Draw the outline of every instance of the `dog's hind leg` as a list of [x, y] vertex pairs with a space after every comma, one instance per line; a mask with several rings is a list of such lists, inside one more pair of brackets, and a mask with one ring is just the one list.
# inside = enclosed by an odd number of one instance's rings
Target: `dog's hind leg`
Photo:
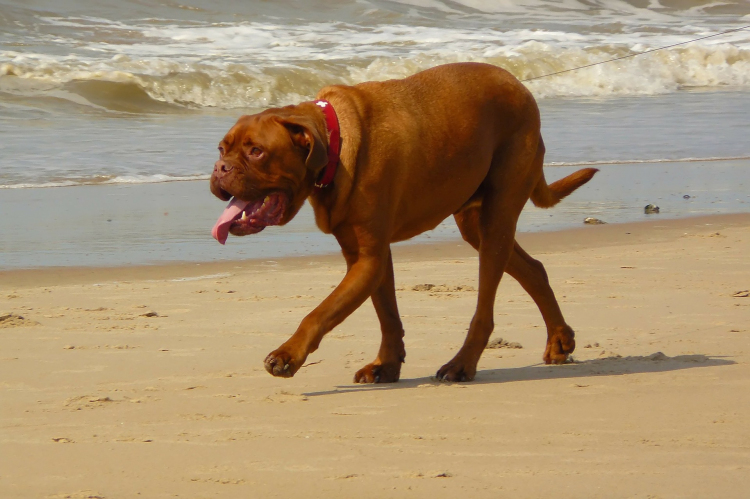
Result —
[[[519, 244], [515, 241], [512, 254], [506, 266], [505, 271], [518, 281], [527, 293], [532, 297], [539, 309], [545, 322], [548, 338], [543, 358], [546, 364], [565, 362], [575, 348], [574, 331], [565, 321], [553, 291], [549, 284], [547, 273], [542, 263], [528, 255]], [[477, 205], [454, 214], [455, 220], [464, 240], [478, 250], [480, 246], [480, 230], [479, 225], [480, 209]]]
[[506, 272], [516, 279], [532, 298], [538, 306], [546, 325], [548, 338], [543, 358], [546, 364], [557, 364], [564, 363], [575, 348], [574, 331], [565, 321], [553, 291], [549, 284], [548, 276], [542, 263], [529, 256], [516, 242], [513, 254], [506, 267]]
[[380, 322], [382, 335], [381, 345], [377, 356], [375, 360], [358, 371], [354, 377], [354, 383], [384, 383], [395, 382], [399, 380], [401, 366], [405, 358], [405, 352], [403, 338], [404, 332], [397, 305], [392, 257], [389, 250], [387, 266], [381, 282], [371, 297], [374, 306]]
[[[538, 130], [517, 134], [498, 150], [482, 186], [482, 201], [477, 214], [469, 208], [457, 216], [457, 220], [462, 217], [474, 218], [478, 227], [479, 279], [477, 308], [464, 343], [454, 358], [437, 371], [437, 379], [449, 381], [468, 381], [474, 378], [478, 361], [494, 328], [494, 304], [498, 285], [514, 249], [514, 241], [517, 219], [538, 179], [535, 164], [539, 136]], [[468, 234], [469, 238], [476, 239], [476, 234]]]
[[[553, 291], [549, 284], [547, 273], [542, 263], [529, 255], [515, 242], [512, 254], [506, 266], [505, 271], [519, 282], [536, 303], [546, 324], [548, 337], [543, 359], [548, 364], [565, 362], [575, 348], [574, 331], [565, 321]], [[478, 207], [472, 207], [455, 214], [454, 218], [464, 239], [478, 251], [480, 244], [479, 217], [480, 211]]]

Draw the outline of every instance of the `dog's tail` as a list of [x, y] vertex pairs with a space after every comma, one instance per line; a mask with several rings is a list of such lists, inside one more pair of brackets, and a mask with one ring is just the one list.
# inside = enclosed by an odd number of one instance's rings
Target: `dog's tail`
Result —
[[542, 208], [548, 208], [555, 205], [578, 188], [588, 182], [599, 170], [595, 168], [586, 168], [577, 171], [572, 174], [567, 176], [548, 185], [543, 174], [534, 188], [530, 197], [535, 206]]

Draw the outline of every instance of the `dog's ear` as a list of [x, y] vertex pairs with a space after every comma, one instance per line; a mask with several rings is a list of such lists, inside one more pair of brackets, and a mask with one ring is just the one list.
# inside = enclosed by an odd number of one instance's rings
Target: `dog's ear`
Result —
[[285, 127], [290, 135], [292, 141], [296, 147], [307, 151], [306, 161], [305, 162], [308, 169], [317, 172], [325, 166], [328, 160], [328, 155], [326, 143], [321, 137], [312, 120], [303, 116], [296, 116], [279, 118], [279, 122]]

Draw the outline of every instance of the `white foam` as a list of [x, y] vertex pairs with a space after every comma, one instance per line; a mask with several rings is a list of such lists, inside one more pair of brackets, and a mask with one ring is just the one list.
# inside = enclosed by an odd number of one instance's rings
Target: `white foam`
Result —
[[[99, 177], [95, 177], [79, 179], [62, 180], [53, 182], [37, 183], [0, 184], [0, 189], [18, 189], [66, 187], [92, 185], [113, 185], [122, 184], [127, 185], [150, 184], [170, 182], [205, 181], [210, 179], [210, 174], [203, 175], [172, 176], [164, 175], [144, 175], [118, 176], [104, 181]], [[546, 167], [585, 166], [610, 165], [643, 164], [676, 163], [711, 162], [743, 160], [750, 160], [750, 156], [728, 156], [726, 157], [699, 157], [677, 158], [631, 159], [613, 159], [566, 162], [548, 162], [543, 165]]]
[[552, 162], [544, 163], [544, 167], [579, 166], [614, 165], [637, 164], [649, 164], [672, 163], [716, 162], [720, 161], [749, 160], [750, 156], [732, 156], [728, 157], [704, 157], [700, 158], [696, 157], [682, 158], [633, 159], [622, 159], [600, 160], [581, 161], [571, 162]]
[[[56, 61], [50, 56], [35, 54], [15, 55], [6, 53], [11, 62], [0, 65], [0, 74], [12, 74], [50, 89], [72, 81], [102, 81], [135, 84], [155, 100], [185, 106], [232, 108], [284, 105], [311, 98], [320, 87], [332, 83], [355, 84], [364, 81], [400, 78], [439, 64], [462, 61], [488, 62], [508, 69], [522, 80], [647, 50], [654, 45], [642, 42], [586, 46], [586, 40], [580, 41], [581, 35], [549, 32], [513, 33], [513, 38], [531, 40], [512, 44], [499, 43], [486, 34], [473, 34], [469, 37], [446, 38], [438, 44], [439, 33], [422, 40], [422, 44], [435, 45], [429, 50], [413, 50], [397, 57], [390, 53], [376, 55], [371, 48], [365, 48], [363, 56], [330, 63], [273, 64], [265, 68], [255, 64], [184, 62], [161, 58], [155, 59], [122, 57], [97, 61], [72, 60]], [[750, 44], [717, 43], [694, 43], [689, 45], [669, 49], [528, 83], [530, 88], [538, 97], [626, 95], [633, 94], [646, 95], [670, 92], [686, 87], [750, 86]]]
[[[352, 22], [302, 22], [265, 18], [252, 22], [184, 22], [161, 20], [112, 21], [93, 17], [39, 17], [60, 32], [53, 40], [41, 37], [42, 43], [53, 43], [56, 49], [39, 53], [15, 50], [0, 53], [0, 87], [6, 74], [34, 83], [44, 93], [74, 81], [103, 81], [136, 85], [157, 101], [186, 106], [233, 108], [283, 105], [311, 98], [320, 87], [333, 83], [354, 84], [364, 81], [403, 77], [438, 64], [460, 61], [486, 62], [507, 68], [521, 79], [599, 62], [611, 58], [687, 41], [733, 27], [706, 21], [710, 3], [690, 9], [666, 8], [656, 2], [646, 9], [622, 0], [422, 0], [398, 0], [417, 9], [439, 11], [449, 22], [413, 22], [409, 15], [396, 17], [396, 22], [376, 24]], [[631, 59], [531, 83], [530, 87], [539, 97], [651, 94], [670, 92], [688, 86], [750, 86], [750, 29]], [[80, 33], [95, 30], [105, 35], [83, 38]], [[465, 18], [472, 22], [452, 22]], [[507, 24], [508, 16], [517, 21]]]
[[[213, 279], [230, 277], [233, 275], [229, 273], [220, 273], [216, 274], [204, 275], [192, 277], [184, 277], [180, 278], [170, 279], [170, 282], [189, 282], [208, 279]], [[150, 282], [157, 282], [155, 281], [147, 281]]]
[[107, 184], [134, 184], [153, 183], [176, 182], [185, 181], [206, 180], [210, 179], [210, 174], [182, 176], [173, 176], [157, 174], [158, 175], [147, 175], [119, 176], [105, 182]]
[[210, 174], [180, 176], [158, 175], [140, 175], [118, 176], [104, 180], [100, 177], [80, 178], [50, 182], [36, 183], [0, 184], [0, 189], [16, 189], [65, 187], [89, 185], [105, 185], [128, 184], [149, 184], [171, 182], [206, 180], [210, 179]]

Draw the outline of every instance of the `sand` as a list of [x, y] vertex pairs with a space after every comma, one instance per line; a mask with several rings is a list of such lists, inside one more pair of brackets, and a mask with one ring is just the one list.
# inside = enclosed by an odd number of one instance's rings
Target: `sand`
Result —
[[275, 379], [264, 371], [262, 361], [343, 276], [343, 260], [337, 255], [275, 260], [100, 269], [64, 268], [0, 273], [0, 498], [192, 498], [317, 497], [624, 498], [745, 498], [750, 480], [750, 298], [739, 292], [750, 288], [750, 214], [630, 224], [593, 226], [564, 232], [520, 235], [523, 246], [545, 263], [567, 319], [577, 332], [576, 362], [562, 366], [540, 365], [546, 335], [537, 308], [511, 277], [504, 278], [497, 297], [495, 337], [523, 347], [486, 350], [474, 383], [442, 384], [430, 377], [460, 346], [475, 305], [477, 258], [467, 245], [455, 243], [398, 247], [394, 254], [399, 304], [406, 331], [407, 357], [399, 384], [368, 386], [351, 384], [353, 372], [374, 358], [381, 333], [369, 302], [330, 334], [293, 379]]

